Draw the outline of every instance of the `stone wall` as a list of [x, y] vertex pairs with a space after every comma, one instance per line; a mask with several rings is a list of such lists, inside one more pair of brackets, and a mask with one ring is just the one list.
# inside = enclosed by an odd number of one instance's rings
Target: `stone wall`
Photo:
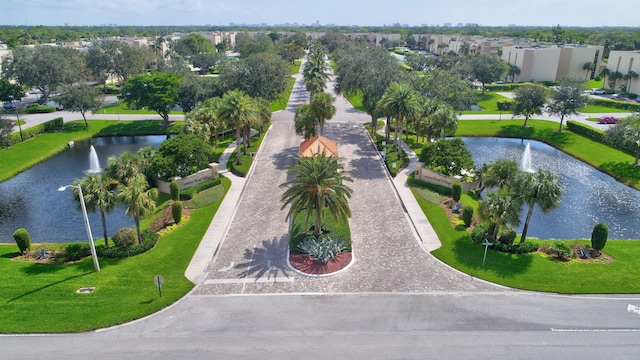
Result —
[[463, 181], [458, 177], [450, 177], [425, 167], [420, 163], [416, 164], [415, 179], [418, 180], [445, 187], [451, 188], [454, 182], [460, 182], [462, 185], [462, 191], [467, 192], [473, 190], [480, 189], [480, 185], [479, 181], [467, 182], [469, 181]]
[[[204, 169], [197, 172], [184, 178], [176, 177], [172, 180], [176, 180], [180, 186], [180, 189], [187, 189], [191, 187], [209, 180], [216, 179], [219, 175], [218, 171], [219, 163], [210, 163], [208, 169]], [[156, 184], [160, 192], [165, 193], [170, 193], [170, 182], [166, 182], [158, 180]]]

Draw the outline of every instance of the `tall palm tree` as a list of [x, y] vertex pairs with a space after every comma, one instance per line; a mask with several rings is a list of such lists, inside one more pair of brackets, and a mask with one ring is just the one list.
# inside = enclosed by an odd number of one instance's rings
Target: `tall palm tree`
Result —
[[329, 68], [325, 60], [325, 56], [326, 54], [323, 46], [319, 42], [315, 42], [311, 45], [303, 71], [303, 77], [305, 81], [306, 88], [312, 96], [323, 91], [326, 85], [326, 83], [329, 77]]
[[107, 164], [105, 173], [120, 184], [126, 184], [134, 175], [142, 172], [142, 160], [134, 153], [126, 151], [119, 156], [110, 156], [107, 160]]
[[520, 170], [518, 165], [515, 161], [506, 159], [499, 159], [489, 164], [485, 171], [483, 173], [483, 187], [489, 187], [508, 188], [518, 175]]
[[144, 175], [140, 173], [135, 173], [126, 183], [118, 185], [119, 194], [118, 195], [120, 202], [127, 205], [126, 214], [134, 218], [135, 226], [136, 224], [137, 240], [138, 245], [142, 240], [141, 236], [140, 221], [141, 219], [155, 211], [156, 205], [155, 201], [158, 196], [158, 192], [157, 188], [149, 188], [149, 185]]
[[607, 77], [612, 73], [607, 67], [603, 67], [600, 71], [599, 75], [603, 80], [603, 89], [605, 86], [606, 83], [607, 85]]
[[435, 111], [429, 116], [429, 126], [435, 138], [440, 139], [444, 139], [447, 131], [452, 132], [456, 130], [458, 125], [458, 115], [456, 111], [450, 106], [445, 104], [439, 104]]
[[595, 64], [591, 62], [586, 62], [583, 66], [583, 68], [582, 69], [586, 71], [585, 81], [587, 81], [589, 78], [589, 73], [593, 71], [595, 68]]
[[631, 70], [626, 74], [624, 76], [624, 80], [628, 81], [627, 82], [626, 87], [626, 92], [631, 92], [631, 80], [636, 79], [640, 76], [639, 75], [636, 71]]
[[294, 121], [295, 130], [296, 134], [304, 136], [305, 140], [309, 139], [316, 135], [316, 128], [317, 122], [315, 118], [311, 113], [310, 105], [304, 104], [296, 108], [295, 114]]
[[322, 136], [326, 119], [329, 120], [336, 114], [336, 108], [333, 104], [334, 98], [330, 94], [323, 92], [315, 94], [311, 97], [310, 104], [310, 110], [311, 114], [316, 120], [317, 125], [319, 130], [317, 133]]
[[78, 202], [80, 208], [78, 188], [75, 186], [79, 185], [82, 189], [86, 210], [90, 212], [100, 211], [102, 223], [105, 246], [109, 247], [107, 227], [105, 214], [110, 213], [117, 204], [117, 197], [114, 191], [116, 181], [107, 175], [88, 173], [82, 178], [74, 181], [72, 191], [74, 199]]
[[618, 80], [623, 78], [624, 76], [621, 72], [617, 71], [613, 72], [611, 72], [608, 77], [608, 82], [612, 90], [615, 91], [616, 84]]
[[401, 149], [398, 145], [398, 138], [402, 139], [403, 124], [404, 120], [414, 118], [420, 109], [417, 93], [409, 83], [392, 83], [387, 89], [380, 101], [380, 107], [387, 118], [388, 123], [392, 117], [396, 122], [396, 131], [394, 135], [394, 146], [397, 150], [399, 156], [401, 156]]
[[514, 226], [518, 226], [520, 222], [520, 216], [522, 201], [520, 197], [514, 196], [506, 189], [488, 191], [483, 200], [479, 201], [478, 206], [478, 214], [481, 219], [485, 221], [489, 221], [495, 223], [494, 231], [492, 235], [492, 239], [496, 240], [501, 226], [507, 224]]
[[351, 211], [348, 200], [354, 191], [343, 183], [352, 179], [342, 173], [343, 167], [336, 157], [328, 156], [323, 152], [312, 156], [299, 158], [297, 163], [289, 168], [297, 173], [294, 178], [280, 185], [282, 187], [288, 187], [281, 197], [283, 204], [281, 210], [290, 205], [286, 219], [289, 220], [300, 214], [305, 214], [305, 227], [309, 220], [313, 216], [315, 225], [313, 234], [316, 238], [322, 235], [322, 219], [329, 213], [336, 223], [351, 217]]
[[258, 118], [258, 110], [256, 107], [255, 101], [241, 90], [233, 90], [224, 94], [221, 103], [218, 116], [224, 121], [229, 124], [233, 124], [236, 130], [236, 164], [241, 165], [241, 151], [240, 147], [241, 141], [241, 133], [246, 124], [250, 124]]
[[521, 73], [521, 69], [517, 66], [515, 65], [509, 64], [509, 69], [507, 73], [507, 77], [511, 77], [511, 82], [514, 83], [515, 81], [515, 76], [520, 74]]
[[211, 141], [212, 136], [214, 139], [214, 146], [217, 146], [218, 136], [225, 126], [224, 122], [218, 117], [218, 112], [221, 102], [221, 98], [217, 97], [213, 97], [206, 100], [197, 105], [195, 109], [187, 114], [183, 128], [184, 132], [198, 134], [207, 142]]
[[520, 243], [524, 242], [526, 238], [528, 227], [535, 204], [539, 207], [544, 214], [558, 207], [563, 190], [558, 178], [557, 174], [550, 172], [545, 172], [539, 169], [534, 173], [522, 172], [517, 181], [515, 181], [514, 188], [515, 194], [520, 197], [529, 207], [522, 232]]

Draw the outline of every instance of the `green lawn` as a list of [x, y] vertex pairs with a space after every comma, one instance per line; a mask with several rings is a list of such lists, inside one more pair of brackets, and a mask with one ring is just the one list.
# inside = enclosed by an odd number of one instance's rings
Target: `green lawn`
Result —
[[[17, 252], [16, 245], [0, 245], [0, 265], [3, 275], [0, 294], [0, 311], [2, 318], [0, 333], [23, 333], [78, 332], [115, 325], [143, 317], [164, 308], [184, 296], [194, 285], [184, 277], [184, 272], [221, 202], [213, 204], [193, 211], [187, 223], [161, 238], [157, 246], [148, 252], [131, 258], [121, 259], [100, 259], [101, 272], [94, 272], [90, 256], [71, 265], [48, 265], [10, 260]], [[165, 280], [161, 298], [153, 281], [155, 275], [162, 275]], [[83, 287], [96, 287], [95, 292], [88, 294], [77, 294], [77, 290]], [[230, 180], [222, 178], [225, 194], [230, 185]]]
[[587, 114], [596, 113], [628, 113], [632, 111], [617, 108], [600, 106], [589, 105], [579, 111], [582, 113], [589, 113]]
[[288, 103], [289, 98], [295, 82], [295, 78], [290, 78], [285, 91], [277, 95], [276, 99], [271, 102], [270, 110], [273, 112], [283, 110], [285, 109]]
[[510, 114], [510, 111], [500, 111], [497, 106], [497, 102], [510, 101], [510, 99], [494, 92], [485, 92], [484, 94], [478, 93], [479, 100], [477, 105], [484, 110], [477, 110], [463, 111], [462, 114], [499, 114], [501, 113], [506, 114]]
[[[628, 240], [609, 240], [603, 251], [612, 256], [616, 260], [608, 264], [596, 263], [585, 263], [578, 260], [572, 260], [565, 262], [554, 260], [541, 253], [537, 253], [517, 255], [488, 251], [484, 269], [482, 265], [484, 247], [473, 242], [466, 230], [457, 230], [452, 227], [445, 213], [439, 206], [424, 199], [420, 196], [415, 196], [442, 243], [442, 247], [432, 252], [438, 259], [459, 270], [475, 277], [506, 286], [529, 290], [574, 294], [597, 293], [640, 293], [640, 284], [636, 280], [640, 275], [640, 268], [635, 265], [640, 254], [640, 242]], [[583, 240], [570, 242], [590, 243]]]
[[366, 112], [363, 105], [363, 94], [360, 92], [358, 92], [354, 94], [346, 94], [344, 95], [345, 97], [355, 109], [360, 110], [358, 111]]
[[88, 121], [90, 127], [86, 128], [81, 120], [65, 123], [64, 131], [41, 134], [36, 137], [14, 145], [8, 148], [0, 149], [0, 181], [4, 181], [66, 149], [68, 142], [86, 140], [95, 136], [130, 135], [151, 135], [156, 134], [161, 135], [178, 132], [182, 122], [176, 122], [168, 129], [161, 126], [163, 122], [158, 120], [138, 121], [92, 120]]
[[[105, 114], [152, 114], [157, 115], [157, 112], [144, 109], [137, 110], [129, 109], [126, 103], [122, 102], [117, 102], [105, 106], [101, 108], [95, 112], [96, 115]], [[182, 112], [174, 110], [169, 113], [171, 114], [182, 114]]]

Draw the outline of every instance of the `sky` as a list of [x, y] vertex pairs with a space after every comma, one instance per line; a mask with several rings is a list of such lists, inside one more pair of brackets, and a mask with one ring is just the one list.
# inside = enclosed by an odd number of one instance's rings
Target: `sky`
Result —
[[10, 1], [4, 0], [0, 12], [0, 25], [38, 25], [61, 26], [67, 23], [79, 26], [112, 24], [123, 25], [203, 25], [258, 24], [275, 25], [288, 24], [311, 25], [317, 22], [321, 25], [345, 25], [378, 26], [401, 24], [412, 26], [474, 23], [485, 26], [505, 26], [513, 24], [524, 26], [578, 26], [582, 27], [619, 26], [640, 27], [640, 7], [636, 0], [603, 1], [599, 0], [414, 0], [322, 0], [318, 1], [300, 0], [80, 0], [38, 0]]

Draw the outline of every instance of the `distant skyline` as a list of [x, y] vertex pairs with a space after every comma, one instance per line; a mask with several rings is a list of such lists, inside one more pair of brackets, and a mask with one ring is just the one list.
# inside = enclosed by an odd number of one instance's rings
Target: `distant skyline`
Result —
[[196, 25], [263, 24], [268, 25], [299, 24], [379, 26], [398, 24], [412, 26], [428, 25], [433, 26], [467, 24], [471, 23], [483, 26], [505, 26], [509, 25], [550, 27], [556, 25], [585, 27], [616, 26], [640, 27], [637, 2], [630, 0], [621, 0], [606, 2], [599, 0], [471, 0], [445, 1], [403, 0], [393, 1], [371, 0], [327, 0], [314, 2], [275, 0], [28, 0], [3, 2], [0, 17], [0, 25], [59, 26], [70, 24], [78, 26], [95, 25]]

